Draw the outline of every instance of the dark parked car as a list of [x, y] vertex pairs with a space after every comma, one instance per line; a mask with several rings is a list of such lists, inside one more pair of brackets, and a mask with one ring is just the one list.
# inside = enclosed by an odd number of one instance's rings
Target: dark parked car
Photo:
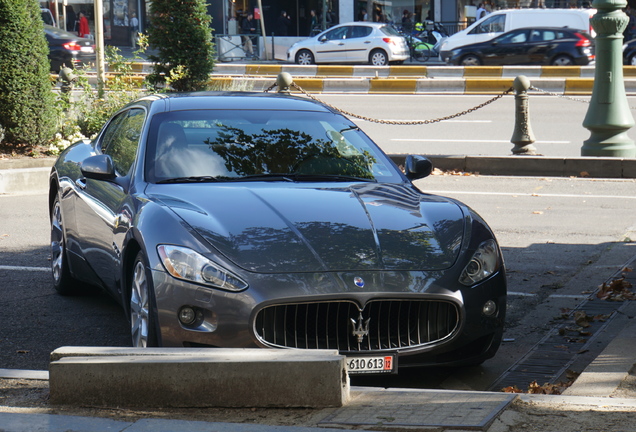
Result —
[[623, 45], [623, 61], [625, 65], [636, 66], [636, 39], [632, 39]]
[[73, 33], [65, 31], [49, 25], [44, 25], [45, 35], [49, 45], [49, 57], [52, 72], [59, 72], [62, 67], [74, 68], [96, 62], [94, 42], [90, 39], [82, 38]]
[[488, 41], [459, 47], [451, 51], [449, 56], [443, 60], [450, 64], [467, 66], [480, 65], [555, 65], [559, 66], [576, 65], [587, 65], [595, 59], [593, 39], [586, 33], [578, 30], [565, 28], [546, 28], [525, 28], [512, 30]]
[[88, 283], [103, 288], [121, 303], [130, 318], [133, 346], [218, 347], [262, 347], [296, 349], [336, 349], [348, 357], [351, 372], [393, 372], [398, 367], [444, 364], [478, 364], [493, 356], [501, 343], [506, 307], [506, 277], [500, 249], [490, 228], [472, 209], [454, 199], [423, 193], [411, 181], [431, 174], [431, 161], [418, 155], [405, 158], [405, 174], [350, 120], [328, 107], [310, 100], [289, 96], [245, 92], [158, 95], [142, 98], [119, 111], [93, 140], [73, 144], [58, 157], [50, 176], [51, 251], [54, 286], [61, 295], [82, 292]]

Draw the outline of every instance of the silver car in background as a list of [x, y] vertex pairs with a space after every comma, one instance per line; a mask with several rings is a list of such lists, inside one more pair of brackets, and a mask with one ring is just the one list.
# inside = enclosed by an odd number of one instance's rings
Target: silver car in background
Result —
[[335, 26], [315, 36], [296, 43], [287, 51], [287, 60], [298, 64], [305, 65], [324, 63], [348, 63], [369, 64], [379, 66], [387, 65], [391, 63], [401, 64], [409, 57], [409, 51], [406, 39], [391, 26], [384, 23], [362, 22], [352, 22]]

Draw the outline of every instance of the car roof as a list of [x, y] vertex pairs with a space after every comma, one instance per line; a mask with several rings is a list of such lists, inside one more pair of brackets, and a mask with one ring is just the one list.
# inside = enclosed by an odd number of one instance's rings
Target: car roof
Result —
[[218, 92], [211, 92], [171, 93], [147, 96], [131, 104], [148, 103], [155, 105], [161, 105], [161, 108], [157, 107], [157, 111], [174, 111], [204, 109], [225, 109], [229, 110], [237, 109], [272, 110], [335, 112], [329, 108], [318, 102], [305, 98], [276, 93], [254, 92]]

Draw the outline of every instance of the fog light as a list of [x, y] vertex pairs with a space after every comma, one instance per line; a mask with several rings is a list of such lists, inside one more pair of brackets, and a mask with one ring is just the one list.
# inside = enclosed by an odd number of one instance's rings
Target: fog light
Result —
[[186, 306], [181, 308], [178, 314], [178, 318], [183, 325], [191, 325], [195, 322], [197, 318], [197, 314], [195, 310], [188, 306]]
[[491, 316], [495, 314], [497, 309], [496, 303], [492, 300], [488, 300], [483, 306], [482, 311], [483, 314], [487, 316]]

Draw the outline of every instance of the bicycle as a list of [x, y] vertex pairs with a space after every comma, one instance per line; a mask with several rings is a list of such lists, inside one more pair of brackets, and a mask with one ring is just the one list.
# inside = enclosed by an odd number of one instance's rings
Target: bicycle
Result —
[[407, 36], [407, 43], [409, 47], [410, 55], [411, 59], [421, 62], [425, 62], [429, 60], [431, 56], [431, 52], [433, 47], [430, 43], [424, 42], [418, 38], [413, 36]]

